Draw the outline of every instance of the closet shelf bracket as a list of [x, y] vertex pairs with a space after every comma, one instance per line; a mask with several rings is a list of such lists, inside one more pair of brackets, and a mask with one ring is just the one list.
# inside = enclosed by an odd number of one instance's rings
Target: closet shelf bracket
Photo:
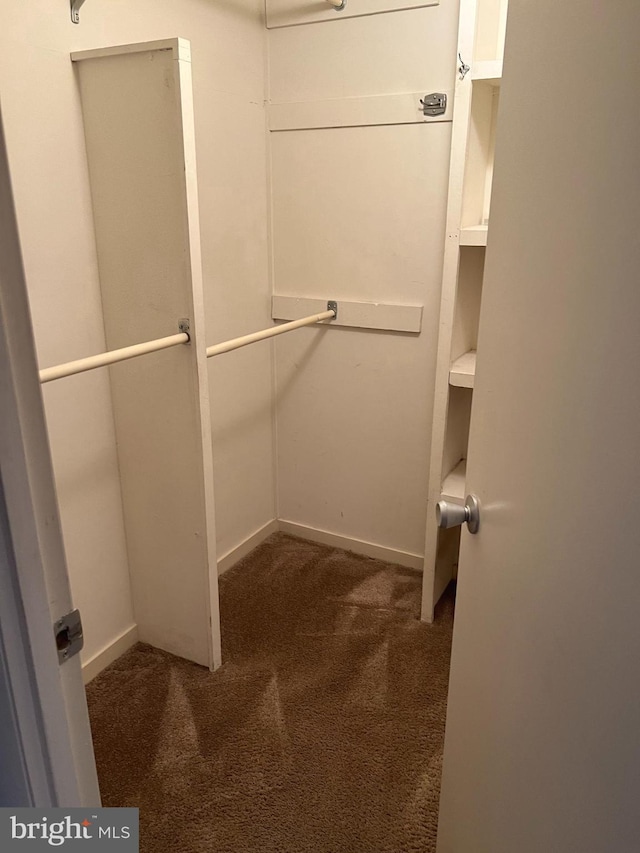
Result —
[[80, 21], [79, 14], [80, 9], [85, 1], [86, 0], [70, 0], [71, 15], [71, 19], [74, 24], [79, 24]]

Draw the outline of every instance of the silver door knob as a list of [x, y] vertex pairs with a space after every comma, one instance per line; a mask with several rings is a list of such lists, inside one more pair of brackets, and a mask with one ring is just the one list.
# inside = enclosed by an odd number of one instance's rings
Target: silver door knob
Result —
[[474, 495], [467, 495], [464, 506], [443, 500], [439, 501], [436, 506], [436, 519], [439, 528], [447, 529], [467, 523], [468, 529], [470, 533], [474, 534], [478, 532], [480, 521], [480, 508], [478, 498]]

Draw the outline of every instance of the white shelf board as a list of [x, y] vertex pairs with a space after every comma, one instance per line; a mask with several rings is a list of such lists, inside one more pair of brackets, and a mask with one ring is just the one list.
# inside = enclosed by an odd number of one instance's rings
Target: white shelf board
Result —
[[[343, 11], [336, 14], [336, 10], [326, 3], [322, 2], [301, 2], [301, 0], [266, 0], [266, 25], [268, 29], [291, 26], [312, 24], [318, 22], [335, 22], [350, 18], [438, 5], [441, 0], [358, 0], [352, 4], [347, 3]], [[238, 4], [230, 3], [232, 7]]]
[[488, 225], [476, 225], [467, 227], [460, 229], [459, 244], [462, 246], [478, 246], [482, 247], [487, 245]]
[[489, 61], [478, 61], [473, 64], [471, 73], [473, 82], [484, 82], [496, 87], [501, 86], [502, 74], [502, 69], [503, 65], [502, 60], [493, 60]]
[[442, 485], [441, 496], [443, 499], [458, 502], [464, 502], [465, 496], [466, 470], [466, 460], [462, 459], [446, 477]]
[[449, 377], [449, 384], [456, 387], [473, 389], [474, 385], [476, 362], [476, 351], [472, 350], [465, 353], [455, 360], [451, 366]]

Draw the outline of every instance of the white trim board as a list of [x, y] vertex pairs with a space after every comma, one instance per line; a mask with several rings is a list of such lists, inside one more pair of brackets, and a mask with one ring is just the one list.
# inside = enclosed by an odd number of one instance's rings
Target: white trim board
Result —
[[225, 553], [222, 557], [218, 559], [218, 574], [221, 575], [225, 573], [246, 556], [255, 548], [271, 535], [279, 531], [279, 524], [277, 519], [273, 519], [252, 534], [234, 548]]
[[421, 555], [403, 551], [349, 537], [290, 521], [279, 519], [273, 519], [248, 537], [237, 546], [221, 557], [218, 562], [218, 571], [220, 575], [224, 574], [274, 533], [281, 532], [319, 543], [349, 551], [422, 571], [424, 559]]
[[294, 320], [326, 310], [328, 300], [336, 299], [338, 303], [338, 316], [325, 326], [341, 326], [370, 329], [402, 332], [417, 333], [421, 332], [423, 306], [394, 305], [377, 303], [342, 301], [334, 293], [328, 292], [326, 299], [314, 298], [303, 298], [288, 296], [272, 296], [272, 318], [280, 320]]
[[[234, 548], [224, 554], [218, 561], [218, 575], [224, 574], [274, 533], [280, 532], [321, 544], [342, 549], [419, 571], [423, 571], [423, 559], [421, 555], [395, 549], [318, 529], [286, 520], [273, 519], [249, 536]], [[133, 625], [81, 666], [85, 686], [107, 667], [137, 643], [139, 638], [137, 625]]]
[[318, 529], [294, 522], [280, 519], [278, 523], [280, 532], [288, 534], [322, 544], [343, 549], [348, 551], [399, 565], [416, 570], [422, 571], [424, 561], [421, 555], [403, 551]]
[[271, 132], [284, 131], [349, 127], [407, 124], [426, 124], [436, 122], [452, 122], [453, 89], [442, 88], [437, 90], [447, 94], [447, 106], [444, 115], [432, 117], [423, 115], [420, 99], [425, 97], [425, 92], [342, 98], [312, 101], [267, 104], [268, 125]]
[[83, 681], [85, 685], [91, 681], [108, 666], [127, 651], [138, 642], [138, 627], [134, 624], [82, 665], [82, 669]]

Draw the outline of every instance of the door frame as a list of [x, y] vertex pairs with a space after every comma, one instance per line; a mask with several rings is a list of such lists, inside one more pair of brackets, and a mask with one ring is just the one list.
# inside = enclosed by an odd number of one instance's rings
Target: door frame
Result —
[[0, 714], [11, 760], [9, 786], [18, 801], [9, 805], [74, 807], [101, 804], [79, 655], [59, 665], [52, 623], [73, 609], [65, 556], [38, 370], [2, 121], [0, 113], [0, 348], [0, 578]]

